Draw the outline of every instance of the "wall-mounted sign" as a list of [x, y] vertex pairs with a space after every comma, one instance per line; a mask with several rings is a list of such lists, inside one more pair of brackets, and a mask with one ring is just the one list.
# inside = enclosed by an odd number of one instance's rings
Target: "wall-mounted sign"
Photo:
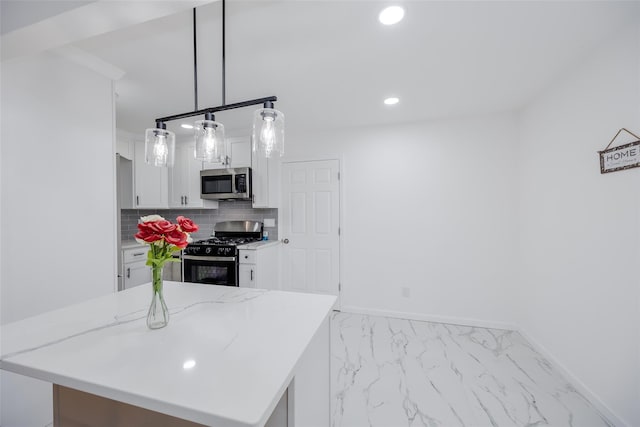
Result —
[[[599, 152], [601, 174], [617, 171], [640, 167], [640, 137], [636, 136], [624, 128], [620, 130], [609, 144], [605, 150]], [[638, 141], [633, 142], [615, 147], [609, 149], [609, 147], [620, 133], [621, 131], [625, 131], [630, 134], [639, 139]]]

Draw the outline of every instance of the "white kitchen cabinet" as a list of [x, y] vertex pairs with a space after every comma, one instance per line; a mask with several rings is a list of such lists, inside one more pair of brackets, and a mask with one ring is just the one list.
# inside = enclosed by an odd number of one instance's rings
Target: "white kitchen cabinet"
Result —
[[146, 264], [148, 248], [145, 245], [140, 247], [135, 247], [122, 250], [123, 264], [123, 289], [127, 289], [147, 283], [151, 282], [151, 268]]
[[256, 280], [257, 266], [254, 264], [239, 264], [239, 286], [249, 288], [256, 288]]
[[200, 172], [203, 168], [203, 162], [194, 158], [194, 150], [195, 142], [183, 144], [177, 144], [176, 149], [174, 166], [169, 169], [169, 207], [174, 208], [218, 208], [218, 202], [211, 200], [204, 200], [200, 198]]
[[116, 129], [116, 153], [125, 158], [129, 160], [134, 160], [134, 141], [135, 139], [134, 134], [124, 131], [120, 129]]
[[251, 163], [252, 171], [253, 203], [253, 208], [278, 208], [280, 201], [280, 189], [281, 163], [279, 155], [268, 159], [255, 153], [253, 154]]
[[205, 162], [203, 167], [206, 169], [219, 169], [243, 167], [251, 167], [252, 158], [250, 137], [233, 137], [225, 139], [227, 158], [228, 163], [211, 163]]
[[131, 209], [134, 207], [133, 180], [133, 163], [132, 161], [117, 153], [116, 156], [117, 202], [117, 209]]
[[134, 163], [135, 208], [168, 208], [168, 168], [149, 165], [145, 163], [144, 141], [134, 141], [135, 156]]
[[227, 152], [230, 158], [229, 168], [251, 167], [252, 158], [250, 138], [248, 137], [243, 137], [241, 138], [231, 138], [227, 139]]
[[279, 257], [279, 242], [259, 242], [243, 246], [245, 247], [239, 250], [239, 273], [238, 282], [240, 287], [271, 289], [279, 289], [278, 275]]
[[235, 137], [226, 139], [227, 154], [229, 158], [229, 164], [210, 163], [204, 162], [203, 169], [211, 169], [251, 167], [252, 171], [252, 190], [253, 194], [252, 205], [255, 208], [278, 208], [280, 201], [280, 176], [281, 162], [279, 157], [274, 157], [267, 159], [252, 152], [251, 137]]

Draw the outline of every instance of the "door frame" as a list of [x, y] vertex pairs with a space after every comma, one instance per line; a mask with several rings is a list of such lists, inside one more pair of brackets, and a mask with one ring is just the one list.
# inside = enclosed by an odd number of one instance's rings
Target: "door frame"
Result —
[[[281, 160], [281, 171], [285, 164], [325, 161], [337, 161], [339, 174], [338, 187], [338, 200], [339, 204], [338, 209], [338, 226], [340, 231], [338, 237], [338, 248], [339, 252], [338, 261], [338, 275], [339, 285], [337, 299], [333, 307], [333, 311], [341, 311], [343, 290], [344, 289], [343, 272], [342, 266], [344, 261], [343, 257], [344, 252], [343, 243], [345, 233], [344, 226], [344, 208], [345, 204], [343, 187], [344, 177], [344, 172], [343, 168], [344, 162], [343, 155], [337, 156], [324, 156], [309, 158], [305, 157], [299, 158], [288, 158]], [[281, 177], [280, 190], [280, 209], [278, 209], [278, 238], [282, 245], [283, 237], [282, 216], [284, 192], [283, 191], [284, 181]], [[279, 267], [279, 277], [283, 277], [284, 268], [283, 267], [285, 261], [282, 255]]]

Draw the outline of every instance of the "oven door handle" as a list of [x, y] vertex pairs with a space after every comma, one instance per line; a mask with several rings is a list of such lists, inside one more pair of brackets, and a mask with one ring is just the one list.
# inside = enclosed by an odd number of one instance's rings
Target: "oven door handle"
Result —
[[234, 262], [236, 261], [236, 257], [226, 257], [206, 256], [182, 255], [183, 260], [192, 260], [215, 261], [230, 262]]

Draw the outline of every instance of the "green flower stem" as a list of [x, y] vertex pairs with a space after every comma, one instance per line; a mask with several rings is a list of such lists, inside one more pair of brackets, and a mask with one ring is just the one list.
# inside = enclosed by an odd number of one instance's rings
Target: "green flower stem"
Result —
[[156, 265], [152, 266], [152, 280], [154, 293], [158, 293], [161, 297], [162, 295], [163, 282], [162, 271], [162, 265]]

